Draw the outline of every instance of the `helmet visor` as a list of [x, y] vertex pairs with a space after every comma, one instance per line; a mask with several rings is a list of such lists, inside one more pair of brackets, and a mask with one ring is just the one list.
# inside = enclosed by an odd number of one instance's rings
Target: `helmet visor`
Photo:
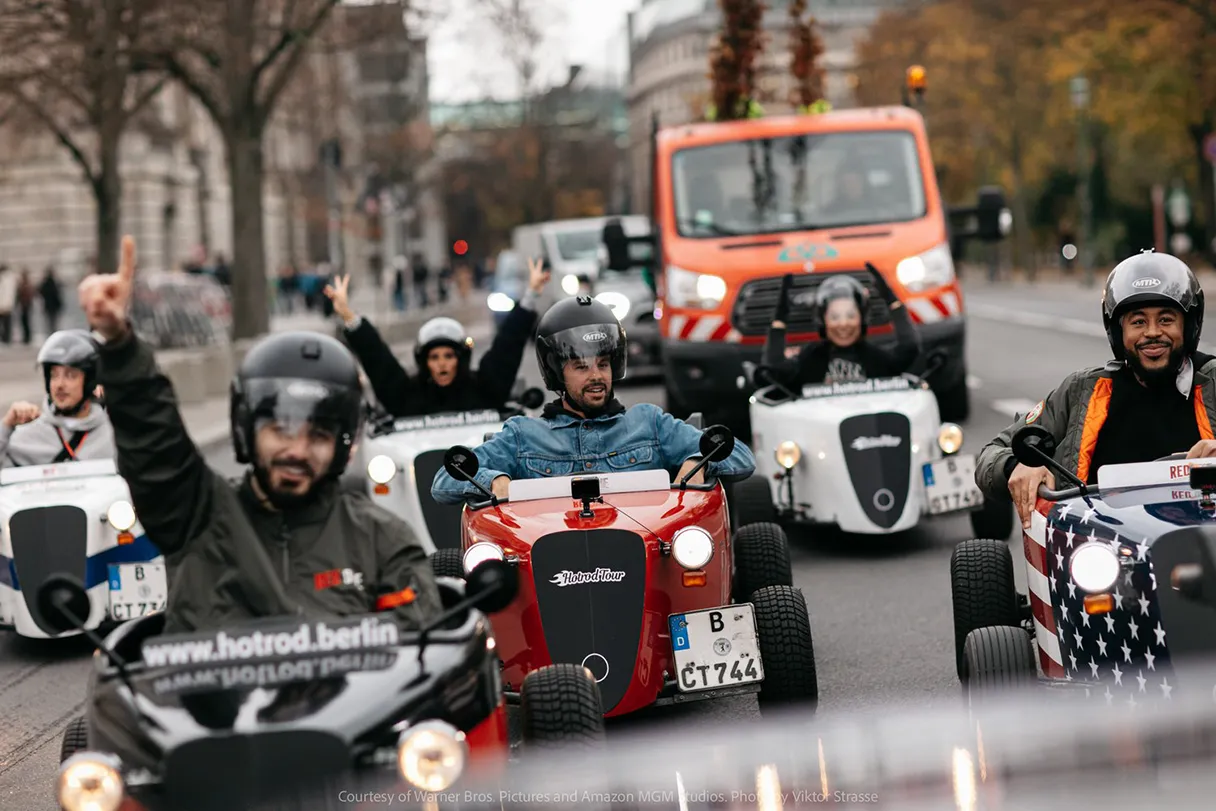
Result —
[[558, 369], [568, 361], [579, 360], [591, 361], [603, 357], [613, 358], [620, 350], [623, 344], [622, 330], [619, 324], [601, 323], [580, 326], [560, 331], [538, 340], [543, 341]]
[[357, 427], [360, 415], [361, 392], [344, 387], [307, 379], [275, 378], [262, 378], [246, 381], [245, 396], [256, 426], [274, 425], [277, 431], [287, 435], [296, 436], [303, 432], [318, 435], [336, 435], [353, 432]]

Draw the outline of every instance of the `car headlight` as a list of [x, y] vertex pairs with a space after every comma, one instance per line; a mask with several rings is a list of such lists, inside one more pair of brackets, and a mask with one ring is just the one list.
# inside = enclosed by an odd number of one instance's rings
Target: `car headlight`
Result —
[[779, 465], [788, 470], [794, 468], [800, 460], [801, 456], [801, 450], [797, 443], [790, 441], [784, 441], [778, 445], [774, 453], [775, 458]]
[[487, 298], [487, 305], [490, 311], [504, 313], [513, 310], [515, 306], [515, 302], [512, 298], [501, 292], [492, 292]]
[[939, 429], [937, 441], [940, 449], [946, 455], [951, 455], [956, 453], [961, 449], [963, 442], [963, 433], [961, 427], [953, 423], [942, 423]]
[[571, 274], [567, 274], [562, 277], [561, 284], [561, 288], [567, 295], [574, 296], [579, 292], [580, 284], [578, 277]]
[[673, 538], [672, 553], [679, 564], [686, 569], [691, 570], [702, 569], [712, 557], [714, 548], [713, 540], [709, 533], [699, 527], [687, 527], [677, 532]]
[[1081, 545], [1073, 552], [1070, 563], [1070, 570], [1073, 581], [1084, 590], [1091, 593], [1099, 593], [1107, 591], [1117, 580], [1120, 568], [1120, 563], [1114, 551], [1105, 543], [1089, 542]]
[[60, 806], [67, 811], [116, 811], [122, 803], [124, 796], [124, 784], [119, 770], [120, 762], [112, 755], [90, 752], [79, 752], [64, 762], [60, 768], [57, 791]]
[[717, 276], [692, 272], [673, 266], [667, 266], [667, 299], [672, 306], [702, 309], [713, 309], [720, 305], [727, 293], [726, 281]]
[[465, 552], [463, 556], [463, 564], [466, 574], [472, 572], [474, 568], [489, 560], [505, 560], [504, 551], [496, 544], [485, 540], [472, 545]]
[[943, 243], [917, 256], [908, 257], [900, 261], [896, 268], [896, 275], [902, 285], [911, 291], [918, 292], [935, 288], [948, 284], [955, 279], [955, 268], [948, 243]]
[[464, 733], [442, 721], [427, 721], [411, 727], [402, 732], [398, 745], [398, 762], [401, 776], [417, 789], [429, 792], [442, 792], [451, 787], [462, 774], [467, 758], [467, 744]]
[[595, 299], [609, 307], [613, 312], [618, 321], [624, 321], [630, 310], [631, 304], [627, 296], [621, 293], [613, 291], [606, 291], [596, 295]]
[[133, 507], [128, 501], [117, 501], [110, 506], [107, 512], [107, 520], [113, 528], [120, 532], [125, 532], [131, 529], [134, 525], [136, 521], [136, 515]]
[[386, 484], [393, 479], [397, 471], [397, 465], [391, 458], [385, 455], [377, 455], [368, 462], [367, 471], [369, 477], [375, 484]]

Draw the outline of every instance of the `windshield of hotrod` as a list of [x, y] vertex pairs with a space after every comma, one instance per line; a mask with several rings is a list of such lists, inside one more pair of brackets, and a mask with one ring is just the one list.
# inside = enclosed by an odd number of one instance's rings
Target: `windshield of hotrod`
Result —
[[737, 141], [679, 150], [672, 157], [674, 204], [678, 233], [684, 237], [707, 238], [910, 221], [925, 216], [926, 200], [916, 141], [911, 133], [895, 131], [860, 131]]

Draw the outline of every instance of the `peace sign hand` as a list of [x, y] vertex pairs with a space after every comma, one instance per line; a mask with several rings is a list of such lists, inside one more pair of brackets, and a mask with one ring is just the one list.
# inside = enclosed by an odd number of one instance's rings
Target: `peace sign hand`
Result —
[[349, 305], [348, 290], [350, 275], [346, 274], [335, 277], [333, 284], [325, 287], [323, 293], [333, 302], [334, 312], [344, 321], [349, 322], [355, 320], [355, 314]]
[[129, 329], [127, 316], [132, 290], [136, 259], [134, 239], [127, 234], [122, 240], [120, 265], [116, 274], [93, 274], [83, 280], [78, 289], [78, 297], [89, 326], [108, 342], [115, 342], [125, 337]]
[[544, 267], [544, 262], [542, 258], [533, 257], [529, 259], [528, 263], [529, 273], [529, 288], [535, 293], [540, 294], [549, 280], [551, 275], [551, 271]]

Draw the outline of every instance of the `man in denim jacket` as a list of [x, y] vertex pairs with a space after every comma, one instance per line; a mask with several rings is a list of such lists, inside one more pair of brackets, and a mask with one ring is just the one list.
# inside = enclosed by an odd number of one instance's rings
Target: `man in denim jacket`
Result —
[[[546, 387], [560, 396], [545, 407], [540, 418], [515, 417], [505, 422], [504, 429], [474, 451], [481, 465], [475, 480], [501, 498], [507, 498], [509, 480], [640, 470], [665, 469], [676, 479], [699, 462], [700, 430], [647, 403], [627, 409], [613, 395], [613, 383], [626, 377], [626, 333], [609, 307], [586, 296], [566, 299], [550, 308], [539, 324], [535, 343], [538, 360]], [[756, 460], [744, 443], [736, 443], [729, 458], [708, 464], [689, 482], [702, 483], [706, 474], [731, 481], [752, 475]], [[432, 494], [437, 502], [451, 504], [484, 496], [472, 483], [456, 480], [441, 468], [433, 481]]]

